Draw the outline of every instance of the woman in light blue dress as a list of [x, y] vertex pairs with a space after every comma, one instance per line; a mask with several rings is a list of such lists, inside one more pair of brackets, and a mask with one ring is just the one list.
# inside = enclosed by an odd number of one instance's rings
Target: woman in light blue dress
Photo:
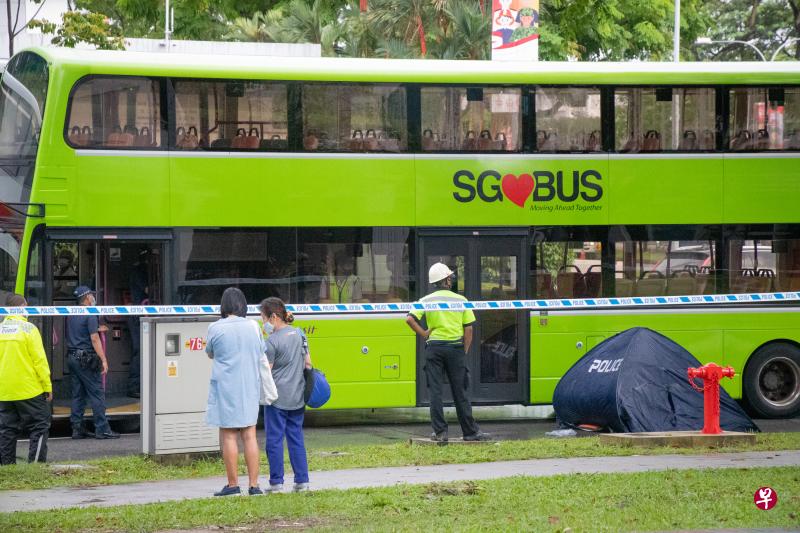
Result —
[[259, 412], [260, 386], [259, 361], [264, 350], [260, 329], [256, 322], [246, 318], [247, 306], [245, 296], [238, 288], [230, 287], [224, 291], [221, 302], [221, 319], [211, 324], [208, 329], [206, 351], [213, 360], [206, 417], [207, 425], [220, 427], [220, 440], [228, 484], [214, 496], [227, 496], [241, 493], [238, 483], [238, 435], [242, 437], [249, 480], [249, 495], [263, 494], [258, 485], [259, 463], [259, 452], [255, 428]]

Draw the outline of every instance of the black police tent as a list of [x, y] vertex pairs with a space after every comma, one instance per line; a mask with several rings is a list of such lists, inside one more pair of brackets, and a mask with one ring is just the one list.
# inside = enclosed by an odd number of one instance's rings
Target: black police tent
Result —
[[[569, 428], [586, 424], [595, 425], [612, 432], [643, 432], [685, 430], [700, 430], [703, 426], [703, 394], [693, 389], [687, 380], [687, 368], [701, 366], [698, 360], [682, 347], [666, 337], [650, 329], [638, 327], [624, 331], [600, 343], [573, 365], [560, 381], [554, 393], [554, 407], [558, 420]], [[757, 427], [729, 395], [721, 388], [721, 428], [727, 431], [760, 431]], [[704, 385], [698, 380], [698, 386]]]

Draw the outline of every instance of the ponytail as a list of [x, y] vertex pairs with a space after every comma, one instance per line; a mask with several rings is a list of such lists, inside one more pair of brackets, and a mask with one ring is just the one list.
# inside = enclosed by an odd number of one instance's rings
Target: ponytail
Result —
[[268, 317], [274, 314], [280, 318], [284, 323], [291, 324], [294, 320], [294, 315], [290, 312], [287, 311], [284, 303], [280, 298], [274, 297], [268, 297], [261, 302], [260, 307], [261, 313]]

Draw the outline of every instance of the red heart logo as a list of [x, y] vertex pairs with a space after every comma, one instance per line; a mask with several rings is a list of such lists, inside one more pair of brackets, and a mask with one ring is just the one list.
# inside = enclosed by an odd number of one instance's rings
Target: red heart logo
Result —
[[503, 193], [510, 201], [519, 206], [523, 207], [526, 201], [535, 188], [535, 179], [529, 174], [522, 174], [518, 176], [511, 174], [507, 174], [502, 179], [501, 185]]

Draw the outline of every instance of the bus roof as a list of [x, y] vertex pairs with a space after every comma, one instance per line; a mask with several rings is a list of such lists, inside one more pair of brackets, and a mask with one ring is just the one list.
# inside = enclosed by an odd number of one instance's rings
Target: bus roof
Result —
[[59, 48], [33, 48], [29, 50], [44, 57], [55, 67], [80, 70], [88, 74], [167, 75], [177, 77], [193, 77], [373, 82], [469, 83], [548, 84], [726, 84], [800, 84], [800, 62], [506, 62], [478, 61], [339, 58], [302, 58], [188, 54], [82, 50]]

